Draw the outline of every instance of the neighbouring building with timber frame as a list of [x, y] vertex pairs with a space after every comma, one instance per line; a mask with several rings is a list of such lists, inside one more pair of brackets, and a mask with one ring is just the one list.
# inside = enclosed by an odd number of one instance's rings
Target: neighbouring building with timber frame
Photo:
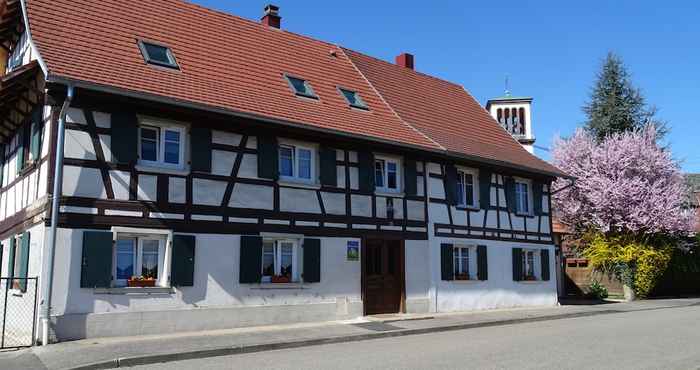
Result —
[[[294, 322], [345, 319], [374, 313], [450, 311], [557, 304], [549, 184], [564, 173], [526, 151], [461, 86], [415, 71], [412, 54], [400, 54], [395, 64], [280, 29], [279, 9], [270, 5], [259, 23], [178, 0], [147, 0], [126, 3], [115, 0], [1, 0], [0, 21], [2, 76], [0, 83], [2, 178], [0, 194], [0, 276], [38, 278], [41, 286], [52, 280], [50, 316], [52, 340], [187, 331]], [[65, 113], [65, 144], [59, 213], [51, 214], [59, 121]], [[48, 276], [49, 224], [54, 217], [58, 220], [53, 276]], [[16, 285], [14, 299], [22, 299], [22, 286]], [[74, 97], [66, 102], [68, 88], [74, 89]]]

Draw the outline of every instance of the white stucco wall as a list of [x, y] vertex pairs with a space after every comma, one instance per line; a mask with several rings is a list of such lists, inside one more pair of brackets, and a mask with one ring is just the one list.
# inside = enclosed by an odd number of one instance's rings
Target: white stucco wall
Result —
[[[552, 306], [558, 303], [556, 280], [555, 257], [554, 246], [521, 242], [509, 242], [488, 240], [434, 237], [430, 242], [430, 262], [432, 274], [433, 285], [431, 297], [431, 311], [447, 312], [501, 308], [535, 306]], [[441, 260], [440, 249], [442, 243], [464, 244], [471, 245], [486, 245], [488, 258], [488, 281], [442, 281], [441, 276]], [[548, 249], [550, 257], [550, 281], [519, 282], [513, 281], [512, 272], [512, 248]], [[539, 264], [536, 262], [536, 273], [539, 274]]]
[[[282, 288], [261, 284], [239, 284], [240, 235], [196, 234], [196, 246], [194, 286], [174, 289], [174, 293], [146, 295], [100, 294], [93, 289], [80, 288], [80, 280], [83, 230], [59, 229], [56, 256], [56, 266], [54, 286], [54, 315], [63, 316], [58, 326], [59, 337], [68, 338], [80, 337], [81, 329], [84, 336], [105, 335], [120, 335], [140, 333], [150, 324], [152, 332], [165, 332], [217, 328], [301, 321], [315, 321], [357, 317], [362, 314], [361, 290], [361, 266], [360, 261], [346, 261], [346, 244], [351, 238], [321, 238], [321, 283], [305, 283], [298, 286]], [[197, 316], [197, 322], [182, 322], [178, 324], [144, 321], [144, 314], [168, 311], [167, 317], [178, 321], [194, 315], [202, 315], [212, 309], [212, 317]], [[124, 323], [129, 328], [109, 329], [125, 317], [129, 317], [139, 323]], [[222, 312], [228, 312], [229, 318], [219, 322], [211, 322]], [[109, 321], [105, 314], [112, 314], [113, 323]], [[70, 327], [83, 325], [82, 329]]]

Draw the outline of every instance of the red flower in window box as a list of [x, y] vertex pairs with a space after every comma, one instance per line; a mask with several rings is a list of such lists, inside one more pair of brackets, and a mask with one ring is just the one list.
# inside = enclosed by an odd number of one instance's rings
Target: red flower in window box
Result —
[[529, 281], [535, 281], [537, 280], [535, 276], [531, 275], [527, 276], [526, 275], [524, 280]]
[[291, 278], [288, 276], [272, 276], [271, 281], [273, 283], [289, 283], [291, 282]]
[[154, 278], [150, 277], [147, 278], [134, 276], [127, 281], [127, 286], [130, 287], [155, 287], [156, 280]]
[[455, 280], [469, 280], [469, 277], [467, 273], [458, 273], [460, 274], [455, 274]]

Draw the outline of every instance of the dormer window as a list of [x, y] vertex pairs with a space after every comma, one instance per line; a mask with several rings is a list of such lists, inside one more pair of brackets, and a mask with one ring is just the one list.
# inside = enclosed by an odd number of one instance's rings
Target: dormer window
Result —
[[138, 43], [145, 61], [149, 64], [170, 68], [175, 69], [179, 69], [179, 66], [170, 48], [166, 46], [150, 42], [140, 40]]
[[309, 82], [303, 79], [286, 75], [284, 75], [294, 93], [298, 96], [307, 97], [307, 98], [318, 99], [318, 97], [313, 90]]
[[360, 96], [358, 92], [342, 88], [339, 88], [339, 90], [351, 107], [367, 110], [368, 108], [367, 106]]

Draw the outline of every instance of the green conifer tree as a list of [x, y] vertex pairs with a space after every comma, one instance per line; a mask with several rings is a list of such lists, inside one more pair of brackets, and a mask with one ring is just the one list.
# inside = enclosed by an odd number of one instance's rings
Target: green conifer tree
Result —
[[630, 75], [620, 57], [611, 52], [605, 58], [589, 100], [583, 109], [588, 118], [584, 127], [600, 141], [611, 134], [638, 130], [649, 124], [655, 124], [658, 133], [662, 135], [666, 133], [665, 124], [654, 119], [656, 111], [654, 107], [648, 107], [640, 90], [632, 85]]

